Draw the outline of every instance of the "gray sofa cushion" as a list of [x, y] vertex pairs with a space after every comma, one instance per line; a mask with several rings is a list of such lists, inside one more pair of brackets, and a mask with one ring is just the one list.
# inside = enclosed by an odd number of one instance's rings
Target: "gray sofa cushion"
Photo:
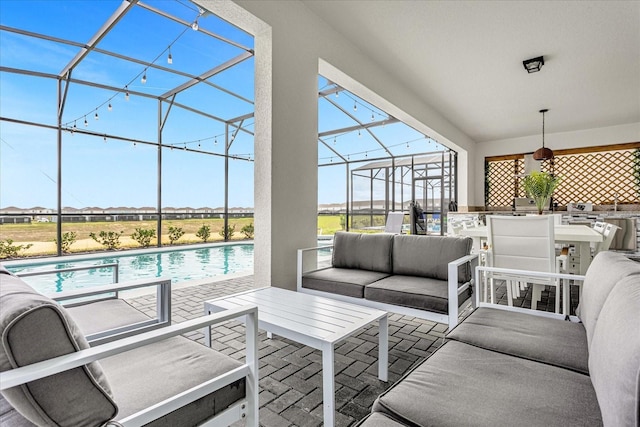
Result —
[[407, 426], [391, 418], [385, 414], [377, 412], [373, 412], [368, 416], [357, 425], [359, 427], [400, 427]]
[[448, 341], [419, 366], [378, 398], [372, 410], [389, 414], [400, 422], [414, 426], [533, 426], [600, 426], [602, 422], [596, 396], [588, 376], [564, 369], [479, 348], [455, 341]]
[[615, 426], [632, 426], [636, 427], [640, 425], [640, 275], [632, 275], [621, 280], [612, 290], [602, 308], [592, 339], [589, 358], [590, 375], [599, 401], [603, 419], [606, 425]]
[[[448, 282], [443, 280], [424, 277], [393, 275], [375, 282], [365, 287], [364, 292], [364, 299], [385, 303], [445, 314], [448, 314]], [[470, 296], [469, 292], [465, 291], [459, 298], [459, 305], [465, 302]]]
[[585, 328], [582, 324], [526, 314], [491, 308], [478, 308], [447, 335], [447, 339], [455, 340], [479, 347], [576, 371], [581, 373], [588, 374], [588, 352]]
[[150, 318], [123, 300], [119, 299], [110, 299], [66, 308], [67, 312], [71, 315], [81, 331], [85, 336], [112, 329], [150, 320]]
[[[0, 372], [89, 348], [88, 344], [71, 318], [64, 309], [50, 299], [38, 293], [16, 276], [1, 274], [0, 279], [0, 326], [2, 333], [2, 348], [0, 352]], [[5, 399], [26, 418], [38, 425], [87, 426], [101, 425], [115, 416], [118, 409], [111, 397], [111, 391], [100, 365], [96, 362], [3, 391]]]
[[624, 277], [631, 275], [640, 275], [640, 264], [630, 260], [621, 254], [609, 251], [604, 251], [595, 256], [586, 274], [582, 292], [581, 299], [577, 312], [578, 316], [584, 324], [587, 334], [588, 343], [590, 348], [593, 334], [602, 307], [609, 294], [619, 280]]
[[[103, 369], [111, 381], [114, 397], [120, 409], [119, 419], [123, 418], [208, 380], [238, 367], [241, 363], [227, 356], [184, 337], [175, 337], [101, 360]], [[234, 384], [210, 394], [204, 402], [183, 407], [163, 418], [146, 426], [187, 426], [198, 425], [205, 419], [225, 409], [231, 404], [245, 396], [245, 384], [244, 379]]]
[[[472, 246], [472, 239], [468, 237], [432, 236], [395, 235], [392, 250], [393, 274], [426, 277], [443, 280], [448, 280], [448, 263], [469, 254]], [[471, 277], [470, 265], [466, 264], [459, 268], [459, 279], [461, 283], [468, 282]]]
[[375, 282], [388, 276], [388, 274], [380, 272], [364, 270], [341, 268], [329, 268], [305, 274], [302, 279], [302, 287], [310, 289], [338, 294], [358, 298], [364, 298], [364, 292], [365, 286]]
[[393, 241], [393, 235], [389, 234], [365, 234], [346, 232], [336, 232], [334, 238], [334, 245], [332, 259], [332, 266], [338, 268], [358, 269], [388, 273], [390, 274], [392, 270], [391, 261], [391, 252]]
[[32, 423], [25, 418], [8, 403], [0, 393], [0, 426], [5, 427], [35, 427], [35, 424]]

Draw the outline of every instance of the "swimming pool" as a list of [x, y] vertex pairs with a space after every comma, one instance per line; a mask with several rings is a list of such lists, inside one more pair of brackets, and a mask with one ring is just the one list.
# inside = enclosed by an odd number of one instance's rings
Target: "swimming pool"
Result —
[[156, 251], [138, 250], [120, 254], [103, 253], [93, 256], [76, 256], [62, 259], [58, 258], [50, 258], [46, 261], [42, 260], [8, 264], [5, 268], [14, 273], [22, 273], [88, 266], [97, 266], [92, 269], [26, 277], [22, 279], [40, 292], [51, 293], [113, 283], [113, 269], [99, 266], [117, 262], [120, 282], [162, 276], [171, 278], [174, 283], [232, 274], [253, 274], [253, 244], [232, 244], [212, 246], [182, 249], [168, 248]]

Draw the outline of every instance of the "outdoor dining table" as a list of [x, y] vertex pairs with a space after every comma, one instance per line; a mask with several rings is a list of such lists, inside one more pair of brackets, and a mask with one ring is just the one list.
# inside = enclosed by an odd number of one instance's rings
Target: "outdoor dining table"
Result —
[[[579, 252], [579, 274], [584, 275], [589, 267], [592, 258], [591, 255], [590, 243], [603, 242], [603, 235], [586, 225], [558, 225], [554, 226], [555, 243], [575, 245]], [[465, 236], [472, 237], [474, 242], [473, 244], [474, 250], [479, 250], [482, 239], [487, 240], [488, 230], [486, 226], [479, 226], [461, 230], [460, 229], [459, 234]]]

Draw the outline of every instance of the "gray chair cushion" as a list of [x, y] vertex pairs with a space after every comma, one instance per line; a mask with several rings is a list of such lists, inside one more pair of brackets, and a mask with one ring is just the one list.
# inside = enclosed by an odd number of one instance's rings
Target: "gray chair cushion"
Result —
[[447, 338], [479, 347], [560, 367], [573, 370], [580, 373], [588, 374], [588, 350], [585, 330], [583, 324], [491, 308], [479, 308], [448, 334]]
[[630, 260], [622, 254], [609, 251], [604, 251], [596, 255], [591, 263], [585, 276], [581, 298], [577, 313], [584, 325], [586, 330], [588, 343], [590, 348], [592, 338], [601, 309], [610, 292], [621, 278], [631, 275], [631, 274], [640, 275], [640, 264]]
[[386, 413], [400, 422], [413, 426], [546, 426], [598, 426], [602, 424], [597, 398], [588, 376], [564, 369], [479, 348], [455, 341], [448, 341], [425, 361], [377, 399], [373, 407], [374, 411]]
[[[120, 409], [118, 419], [122, 419], [177, 394], [240, 366], [240, 362], [184, 337], [175, 337], [104, 359], [101, 364], [111, 383], [114, 397]], [[198, 425], [204, 420], [220, 412], [236, 401], [245, 397], [245, 383], [243, 379], [232, 385], [210, 394], [201, 402], [183, 407], [147, 426], [191, 426]]]
[[119, 299], [108, 299], [110, 300], [99, 301], [72, 307], [66, 308], [67, 312], [71, 315], [81, 331], [85, 336], [112, 329], [150, 320], [146, 315], [130, 305], [126, 301]]
[[591, 378], [597, 395], [605, 425], [616, 426], [632, 426], [636, 427], [640, 425], [640, 275], [633, 275], [621, 280], [612, 290], [603, 306], [594, 332], [590, 349], [589, 364]]
[[[3, 274], [0, 278], [0, 328], [2, 332], [2, 349], [0, 353], [0, 372], [89, 348], [88, 344], [71, 318], [64, 309], [50, 299], [38, 293], [17, 277]], [[96, 362], [9, 389], [2, 392], [7, 401], [25, 417], [35, 424], [42, 425], [75, 426], [90, 426], [101, 425], [115, 416], [118, 409], [111, 397], [111, 390], [99, 364]]]
[[374, 412], [368, 416], [357, 425], [359, 427], [401, 427], [406, 425], [394, 420], [385, 414]]
[[338, 268], [360, 269], [365, 270], [382, 272], [390, 274], [392, 270], [391, 261], [391, 252], [393, 241], [393, 235], [389, 234], [365, 234], [346, 232], [337, 232], [334, 237], [334, 242], [332, 260], [332, 266]]
[[[395, 235], [393, 243], [393, 274], [412, 276], [418, 276], [444, 280], [448, 280], [448, 263], [469, 254], [472, 246], [472, 239], [468, 237], [433, 236]], [[468, 282], [471, 277], [471, 270], [468, 263], [459, 268], [459, 279], [461, 283]]]
[[8, 403], [0, 393], [0, 426], [5, 427], [33, 427], [36, 426], [25, 418]]
[[[439, 313], [448, 314], [448, 281], [424, 277], [393, 275], [375, 282], [365, 287], [364, 292], [365, 299], [369, 300]], [[469, 291], [465, 291], [459, 298], [459, 305], [465, 302], [470, 296]]]
[[329, 268], [305, 274], [302, 279], [302, 287], [315, 290], [327, 292], [358, 298], [364, 298], [364, 290], [365, 286], [389, 276], [387, 273], [355, 269], [337, 268]]

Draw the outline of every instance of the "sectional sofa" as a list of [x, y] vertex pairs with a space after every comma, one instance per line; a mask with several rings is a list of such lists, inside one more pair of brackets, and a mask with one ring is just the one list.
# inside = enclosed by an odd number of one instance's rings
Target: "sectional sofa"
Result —
[[346, 232], [337, 232], [334, 237], [331, 266], [324, 268], [316, 268], [314, 253], [327, 247], [300, 249], [298, 253], [297, 288], [299, 292], [319, 295], [389, 311], [449, 324], [450, 329], [458, 323], [458, 311], [472, 302], [472, 278], [478, 255], [470, 255], [473, 239], [466, 237], [401, 235], [395, 234], [366, 234]]
[[584, 279], [581, 299], [578, 309], [579, 322], [563, 320], [555, 316], [545, 317], [535, 312], [483, 304], [446, 336], [445, 343], [427, 359], [378, 397], [369, 416], [361, 423], [361, 427], [438, 426], [585, 426], [636, 427], [640, 424], [640, 264], [618, 253], [602, 252], [595, 257]]

